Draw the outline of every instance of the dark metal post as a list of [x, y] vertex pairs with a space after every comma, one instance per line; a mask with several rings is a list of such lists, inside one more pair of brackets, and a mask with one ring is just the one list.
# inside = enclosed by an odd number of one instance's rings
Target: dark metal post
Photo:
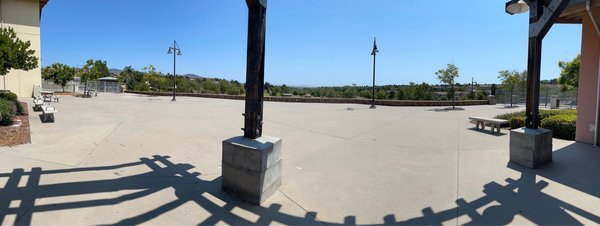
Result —
[[374, 109], [375, 107], [376, 109], [375, 102], [375, 80], [376, 62], [376, 56], [377, 55], [373, 54], [373, 76], [372, 93], [372, 100], [370, 108]]
[[548, 99], [548, 93], [549, 89], [550, 88], [546, 87], [545, 92], [545, 106], [547, 109]]
[[174, 55], [173, 72], [173, 97], [172, 101], [176, 101], [176, 57], [177, 55], [181, 55], [180, 49], [177, 44], [175, 40], [174, 39], [173, 46], [174, 47], [169, 47], [168, 54], [172, 54]]
[[[176, 101], [176, 55], [178, 54], [173, 54], [174, 58], [173, 69], [173, 96], [172, 101]], [[174, 47], [176, 46], [176, 42], [174, 40]]]
[[249, 10], [248, 19], [247, 62], [245, 90], [246, 88], [244, 122], [244, 137], [252, 139], [258, 138], [262, 136], [263, 108], [264, 86], [264, 72], [265, 50], [266, 22], [266, 18], [267, 0], [245, 0]]
[[526, 123], [526, 127], [529, 128], [535, 129], [539, 127], [539, 105], [540, 83], [541, 58], [542, 50], [542, 41], [544, 37], [550, 29], [558, 17], [565, 8], [569, 4], [570, 0], [526, 0], [529, 6], [530, 15], [529, 24], [528, 56], [527, 77]]
[[[528, 44], [528, 55], [527, 78], [526, 119], [526, 127], [535, 129], [538, 128], [539, 110], [539, 93], [540, 73], [541, 65], [542, 43], [542, 39], [539, 35], [531, 36], [530, 34]], [[530, 5], [530, 25], [536, 23], [543, 12], [543, 5], [541, 0], [533, 0]]]
[[372, 94], [372, 100], [370, 108], [373, 109], [375, 109], [376, 108], [375, 103], [375, 83], [376, 65], [376, 56], [379, 51], [378, 51], [376, 43], [376, 38], [374, 38], [374, 44], [373, 49], [371, 55], [373, 55], [373, 75]]

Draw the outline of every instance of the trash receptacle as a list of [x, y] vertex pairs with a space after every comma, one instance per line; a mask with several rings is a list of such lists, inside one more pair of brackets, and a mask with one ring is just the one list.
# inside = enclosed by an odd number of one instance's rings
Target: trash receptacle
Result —
[[560, 106], [560, 100], [557, 95], [552, 95], [550, 99], [550, 108], [553, 109], [558, 109]]

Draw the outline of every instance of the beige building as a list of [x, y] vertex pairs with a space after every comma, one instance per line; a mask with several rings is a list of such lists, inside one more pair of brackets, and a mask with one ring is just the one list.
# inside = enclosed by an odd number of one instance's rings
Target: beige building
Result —
[[18, 37], [22, 40], [31, 42], [31, 49], [35, 50], [35, 54], [39, 60], [37, 68], [29, 71], [13, 70], [4, 76], [0, 76], [0, 89], [5, 90], [7, 89], [15, 93], [20, 97], [27, 97], [32, 96], [34, 86], [41, 86], [41, 52], [40, 29], [40, 21], [42, 9], [49, 0], [0, 0], [0, 27], [12, 27], [16, 32]]

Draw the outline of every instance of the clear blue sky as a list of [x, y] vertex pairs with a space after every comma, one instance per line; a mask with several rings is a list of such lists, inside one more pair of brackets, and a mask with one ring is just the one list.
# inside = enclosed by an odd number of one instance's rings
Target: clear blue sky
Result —
[[[377, 84], [406, 84], [410, 82], [438, 83], [434, 72], [453, 62], [460, 68], [459, 83], [469, 83], [473, 76], [478, 83], [498, 83], [497, 72], [502, 69], [525, 70], [527, 59], [527, 14], [510, 16], [503, 11], [505, 0], [416, 1], [402, 0], [269, 0], [267, 14], [266, 81], [276, 84], [303, 86], [367, 85], [371, 83], [372, 63], [371, 49], [374, 35], [376, 35], [380, 52], [377, 58]], [[193, 73], [198, 75], [245, 81], [247, 16], [245, 0], [52, 0], [44, 9], [42, 20], [42, 62], [44, 66], [59, 62], [78, 67], [90, 58], [107, 60], [109, 68], [121, 69], [129, 64], [137, 69], [152, 63], [161, 72], [172, 73], [172, 55], [167, 55], [167, 49], [175, 38], [184, 54], [178, 58], [177, 74]], [[542, 71], [542, 79], [556, 78], [560, 72], [556, 63], [560, 60], [570, 60], [579, 53], [581, 44], [581, 25], [555, 25], [544, 40]]]

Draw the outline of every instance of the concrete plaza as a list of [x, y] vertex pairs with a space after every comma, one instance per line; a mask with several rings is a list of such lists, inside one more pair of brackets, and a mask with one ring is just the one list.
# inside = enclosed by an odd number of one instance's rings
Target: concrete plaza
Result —
[[468, 106], [462, 111], [446, 111], [441, 107], [379, 107], [372, 111], [368, 105], [288, 103], [265, 102], [264, 135], [283, 137], [283, 184], [275, 194], [260, 206], [254, 206], [240, 201], [220, 191], [221, 141], [242, 134], [244, 101], [185, 97], [178, 97], [176, 102], [170, 102], [171, 98], [128, 94], [101, 94], [93, 98], [62, 97], [59, 103], [53, 103], [58, 109], [55, 123], [41, 123], [37, 112], [30, 111], [32, 143], [15, 147], [0, 147], [0, 224], [71, 225], [126, 224], [171, 224], [186, 225], [209, 224], [441, 224], [449, 225], [530, 224], [600, 224], [600, 149], [589, 145], [554, 139], [554, 162], [534, 170], [528, 169], [508, 162], [509, 135], [507, 129], [498, 134], [475, 130], [468, 116], [491, 116], [524, 108], [508, 109], [501, 106]]

